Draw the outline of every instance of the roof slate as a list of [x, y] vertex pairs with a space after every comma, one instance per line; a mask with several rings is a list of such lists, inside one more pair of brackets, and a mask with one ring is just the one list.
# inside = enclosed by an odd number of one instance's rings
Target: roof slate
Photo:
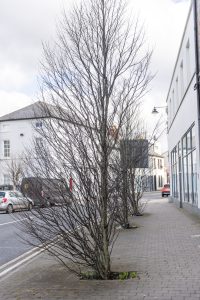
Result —
[[49, 117], [49, 106], [47, 111], [47, 109], [44, 109], [44, 103], [40, 101], [38, 101], [34, 103], [21, 109], [17, 110], [13, 112], [0, 117], [0, 122], [5, 121], [18, 120], [29, 119], [33, 119]]

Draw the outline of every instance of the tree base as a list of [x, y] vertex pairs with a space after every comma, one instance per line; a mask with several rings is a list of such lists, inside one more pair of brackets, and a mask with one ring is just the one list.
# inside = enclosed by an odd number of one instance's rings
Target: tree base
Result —
[[[129, 271], [127, 272], [111, 272], [109, 278], [107, 280], [123, 280], [133, 279], [137, 277], [137, 272], [133, 271]], [[87, 271], [89, 272], [82, 272], [80, 275], [80, 279], [83, 280], [106, 280], [106, 279], [103, 278], [99, 276], [99, 275], [92, 271]]]

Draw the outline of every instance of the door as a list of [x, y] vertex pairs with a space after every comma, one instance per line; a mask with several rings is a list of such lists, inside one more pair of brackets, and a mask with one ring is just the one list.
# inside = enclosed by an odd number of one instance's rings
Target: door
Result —
[[26, 200], [20, 192], [15, 192], [15, 193], [17, 200], [18, 205], [18, 209], [23, 209], [27, 207], [27, 201]]
[[18, 197], [15, 192], [9, 192], [9, 198], [14, 210], [16, 210], [20, 209], [20, 203]]

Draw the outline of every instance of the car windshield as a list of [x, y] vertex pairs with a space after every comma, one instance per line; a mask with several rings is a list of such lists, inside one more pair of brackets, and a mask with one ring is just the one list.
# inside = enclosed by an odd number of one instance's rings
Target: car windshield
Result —
[[5, 192], [0, 192], [0, 198], [6, 197], [5, 196]]

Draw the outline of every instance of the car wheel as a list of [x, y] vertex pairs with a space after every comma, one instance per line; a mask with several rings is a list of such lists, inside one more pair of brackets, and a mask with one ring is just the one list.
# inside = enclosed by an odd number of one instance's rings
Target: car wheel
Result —
[[164, 197], [163, 193], [162, 196], [163, 197]]
[[29, 203], [28, 209], [29, 211], [32, 210], [33, 206], [32, 203]]
[[6, 211], [8, 214], [13, 213], [13, 207], [10, 203], [7, 208], [7, 211]]

